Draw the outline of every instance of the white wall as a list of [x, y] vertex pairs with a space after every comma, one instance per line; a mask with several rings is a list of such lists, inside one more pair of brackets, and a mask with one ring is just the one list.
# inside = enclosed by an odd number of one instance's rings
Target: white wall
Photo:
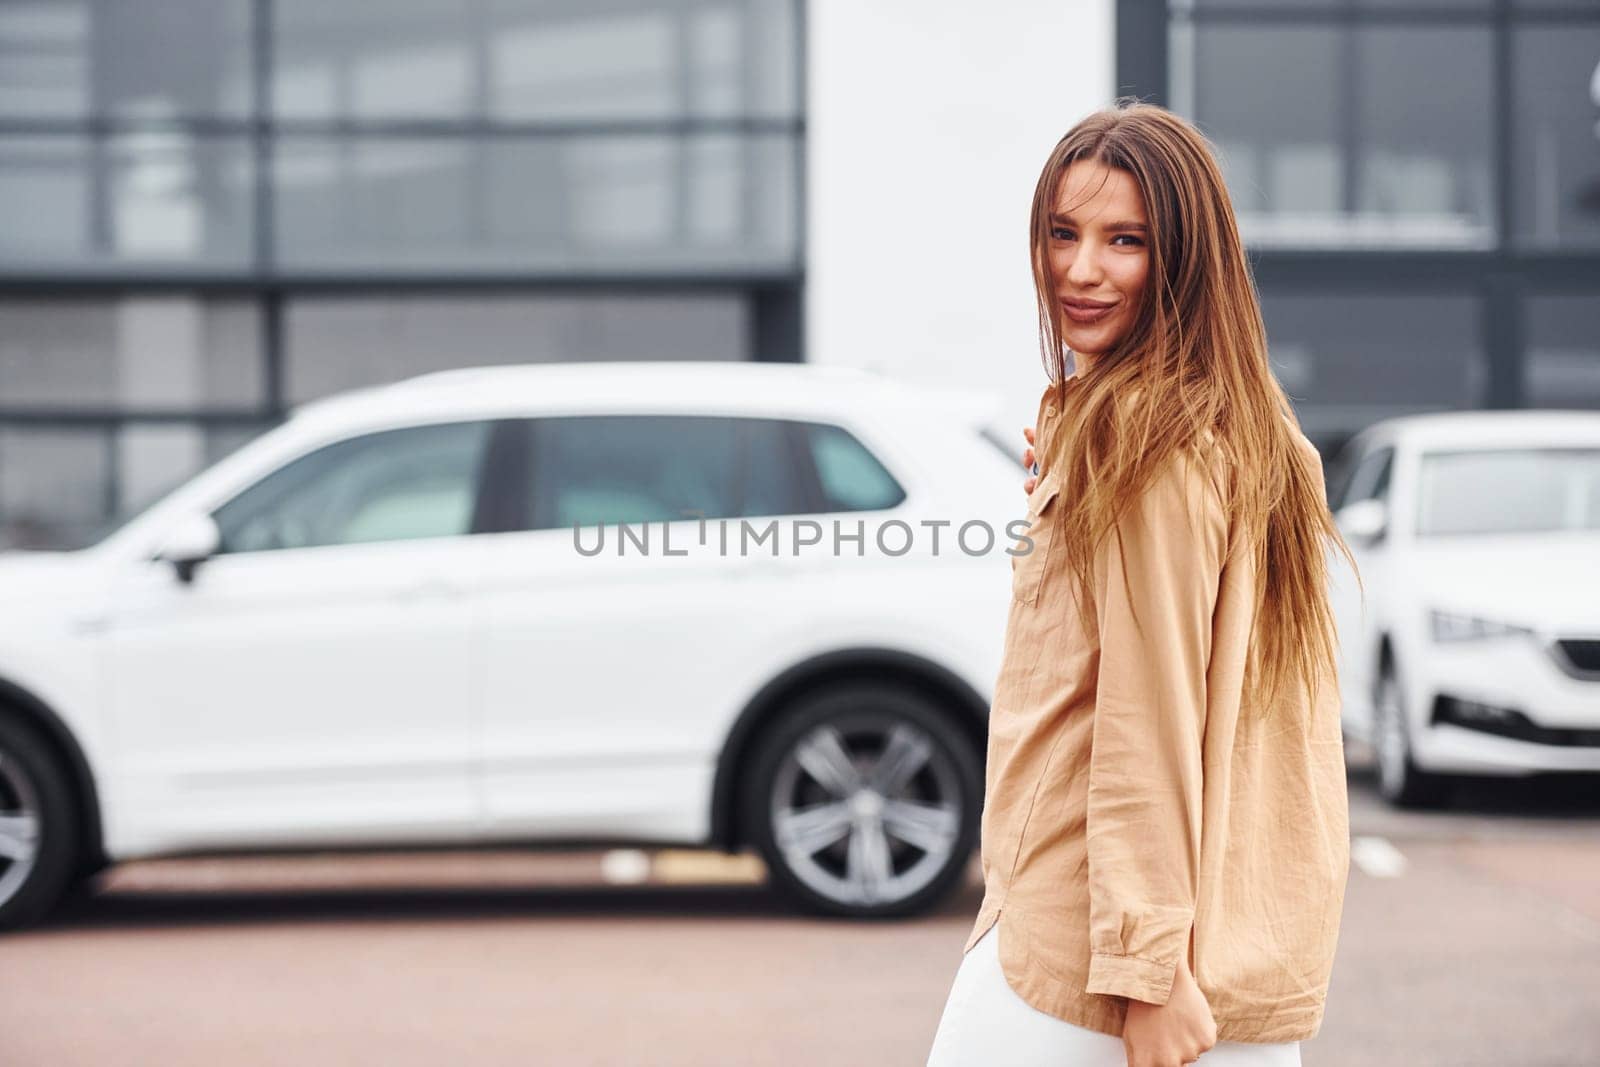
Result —
[[1020, 427], [1033, 421], [1038, 398], [1047, 381], [1040, 359], [1027, 241], [1028, 212], [1035, 183], [1049, 150], [1075, 121], [1114, 98], [1114, 0], [809, 0], [808, 13], [806, 358], [812, 363], [857, 365], [933, 384], [986, 386], [1002, 393], [1006, 407], [995, 428], [1022, 447]]

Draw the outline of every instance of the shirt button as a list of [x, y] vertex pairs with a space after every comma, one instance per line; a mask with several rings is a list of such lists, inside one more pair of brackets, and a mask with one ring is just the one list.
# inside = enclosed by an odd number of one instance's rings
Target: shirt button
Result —
[[1056, 413], [1054, 405], [1047, 405], [1046, 410], [1046, 415], [1053, 417]]

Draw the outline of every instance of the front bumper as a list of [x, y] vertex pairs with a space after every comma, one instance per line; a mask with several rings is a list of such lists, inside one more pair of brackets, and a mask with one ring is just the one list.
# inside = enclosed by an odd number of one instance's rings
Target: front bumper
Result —
[[1600, 771], [1600, 678], [1575, 675], [1546, 642], [1525, 638], [1506, 638], [1453, 644], [1427, 643], [1425, 659], [1414, 667], [1408, 702], [1413, 759], [1424, 770], [1476, 774], [1522, 775], [1541, 772]]

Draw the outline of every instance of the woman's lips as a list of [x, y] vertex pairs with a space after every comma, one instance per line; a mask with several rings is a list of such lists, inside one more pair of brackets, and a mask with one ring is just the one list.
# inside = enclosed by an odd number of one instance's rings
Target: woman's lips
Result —
[[1115, 304], [1107, 305], [1077, 304], [1068, 301], [1062, 301], [1062, 306], [1068, 316], [1073, 322], [1081, 324], [1091, 324], [1099, 321], [1106, 317], [1114, 308]]

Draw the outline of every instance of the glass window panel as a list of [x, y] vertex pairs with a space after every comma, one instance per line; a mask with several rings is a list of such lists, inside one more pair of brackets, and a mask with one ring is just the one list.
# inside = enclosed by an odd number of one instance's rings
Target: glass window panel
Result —
[[1394, 452], [1393, 448], [1383, 448], [1364, 457], [1354, 470], [1340, 506], [1346, 506], [1368, 500], [1386, 500], [1392, 471]]
[[112, 473], [106, 432], [95, 429], [30, 427], [0, 428], [0, 548], [19, 547], [59, 548], [81, 544], [109, 516]]
[[780, 420], [742, 419], [745, 435], [743, 451], [742, 515], [748, 517], [802, 514], [811, 511], [806, 486], [808, 473], [801, 467], [801, 459], [790, 446], [792, 423]]
[[289, 138], [280, 143], [276, 166], [280, 260], [289, 265], [311, 269], [412, 270], [514, 269], [520, 271], [733, 269], [790, 267], [796, 255], [796, 152], [788, 135], [712, 136], [596, 136], [479, 140]]
[[0, 265], [27, 268], [100, 268], [125, 265], [159, 266], [244, 265], [250, 257], [253, 205], [252, 154], [245, 138], [203, 137], [176, 130], [130, 133], [102, 141], [73, 136], [31, 136], [0, 139]]
[[276, 0], [272, 6], [274, 40], [273, 107], [279, 117], [330, 118], [442, 118], [466, 116], [472, 112], [478, 60], [487, 28], [474, 17], [483, 5], [467, 0], [386, 0], [381, 4], [328, 3], [324, 0]]
[[1520, 27], [1513, 31], [1514, 233], [1518, 245], [1540, 248], [1600, 248], [1600, 26], [1599, 22]]
[[813, 424], [807, 427], [809, 443], [828, 511], [855, 511], [888, 509], [906, 499], [903, 489], [863, 444], [849, 432], [837, 426]]
[[23, 0], [0, 5], [0, 118], [163, 117], [245, 117], [250, 113], [252, 0]]
[[1531, 298], [1526, 303], [1525, 333], [1527, 346], [1523, 366], [1524, 401], [1529, 407], [1600, 408], [1600, 299], [1593, 294], [1539, 296]]
[[1375, 27], [1359, 31], [1356, 80], [1360, 101], [1355, 214], [1345, 223], [1351, 233], [1369, 244], [1488, 248], [1493, 244], [1492, 124], [1488, 119], [1493, 106], [1491, 33], [1484, 27], [1436, 25], [1424, 27]]
[[1247, 25], [1202, 22], [1178, 24], [1173, 34], [1174, 104], [1196, 120], [1216, 144], [1245, 240], [1255, 246], [1480, 248], [1493, 244], [1493, 198], [1490, 126], [1482, 117], [1491, 112], [1491, 35], [1486, 26], [1452, 24], [1423, 27], [1326, 24]]
[[119, 298], [81, 297], [0, 300], [0, 404], [10, 408], [169, 408], [260, 405], [264, 403], [264, 369], [260, 347], [261, 325], [258, 304], [244, 299], [211, 300], [181, 295]]
[[80, 117], [92, 113], [89, 45], [91, 20], [88, 4], [81, 2], [38, 3], [0, 5], [0, 67], [6, 74], [0, 82], [0, 115], [7, 117]]
[[300, 403], [341, 390], [395, 381], [432, 371], [471, 366], [549, 362], [670, 359], [737, 360], [748, 358], [749, 312], [746, 295], [734, 292], [615, 294], [599, 292], [582, 294], [443, 296], [305, 297], [293, 298], [285, 307], [286, 391], [290, 403]]
[[[1174, 52], [1193, 52], [1173, 62], [1185, 62], [1193, 83], [1174, 86], [1176, 107], [1196, 120], [1214, 142], [1245, 238], [1261, 241], [1291, 225], [1291, 220], [1322, 220], [1337, 216], [1344, 199], [1338, 104], [1339, 67], [1336, 32], [1320, 28], [1208, 26], [1194, 26], [1191, 37], [1174, 41]], [[1272, 95], [1261, 94], [1263, 84], [1275, 86]]]
[[40, 266], [75, 260], [89, 261], [112, 254], [109, 227], [99, 218], [106, 200], [101, 184], [91, 180], [93, 144], [86, 138], [57, 138], [10, 136], [0, 140], [0, 262], [23, 266]]
[[621, 415], [533, 419], [531, 464], [532, 510], [529, 529], [556, 529], [576, 526], [621, 523], [637, 524], [737, 517], [738, 419], [672, 415], [652, 416]]
[[550, 4], [544, 0], [395, 0], [379, 5], [326, 4], [325, 0], [277, 0], [274, 6], [276, 41], [273, 98], [276, 115], [299, 118], [491, 118], [509, 120], [639, 119], [729, 115], [794, 115], [799, 107], [795, 92], [798, 39], [794, 0], [757, 0], [711, 5], [685, 0], [616, 0], [602, 5]]
[[1355, 501], [1351, 488], [1358, 465], [1368, 454], [1368, 444], [1358, 437], [1346, 437], [1336, 445], [1329, 448], [1323, 458], [1325, 492], [1329, 506], [1335, 510]]
[[287, 464], [225, 503], [214, 514], [222, 535], [222, 552], [262, 551], [466, 535], [470, 533], [482, 456], [491, 423], [481, 421], [420, 426], [363, 435], [324, 447]]
[[1236, 3], [1225, 0], [1169, 0], [1168, 9], [1175, 13], [1183, 13], [1206, 10], [1221, 7], [1237, 8], [1242, 7], [1259, 7], [1265, 9], [1301, 9], [1334, 8], [1346, 0], [1246, 0]]
[[1440, 295], [1368, 296], [1331, 292], [1308, 295], [1268, 294], [1263, 296], [1263, 312], [1269, 334], [1269, 356], [1273, 371], [1292, 400], [1307, 437], [1324, 442], [1358, 430], [1381, 418], [1412, 412], [1479, 407], [1486, 400], [1487, 366], [1480, 334], [1478, 301], [1468, 296]]
[[1298, 11], [1319, 11], [1334, 15], [1347, 10], [1353, 6], [1367, 10], [1419, 9], [1425, 8], [1483, 10], [1490, 8], [1495, 0], [1170, 0], [1169, 9], [1174, 12], [1205, 12], [1210, 9], [1225, 8], [1258, 8], [1266, 12], [1290, 9]]
[[[563, 12], [555, 16], [534, 10], [509, 11], [491, 48], [493, 111], [499, 117], [525, 119], [588, 119], [623, 116], [668, 117], [687, 112], [689, 102], [683, 98], [694, 53], [686, 13], [671, 6], [656, 4], [631, 10], [599, 9], [589, 13]], [[713, 50], [713, 78], [717, 72]], [[508, 5], [522, 10], [530, 5]]]
[[1421, 536], [1533, 533], [1600, 529], [1600, 449], [1555, 448], [1430, 452], [1423, 455], [1419, 475], [1417, 534]]

